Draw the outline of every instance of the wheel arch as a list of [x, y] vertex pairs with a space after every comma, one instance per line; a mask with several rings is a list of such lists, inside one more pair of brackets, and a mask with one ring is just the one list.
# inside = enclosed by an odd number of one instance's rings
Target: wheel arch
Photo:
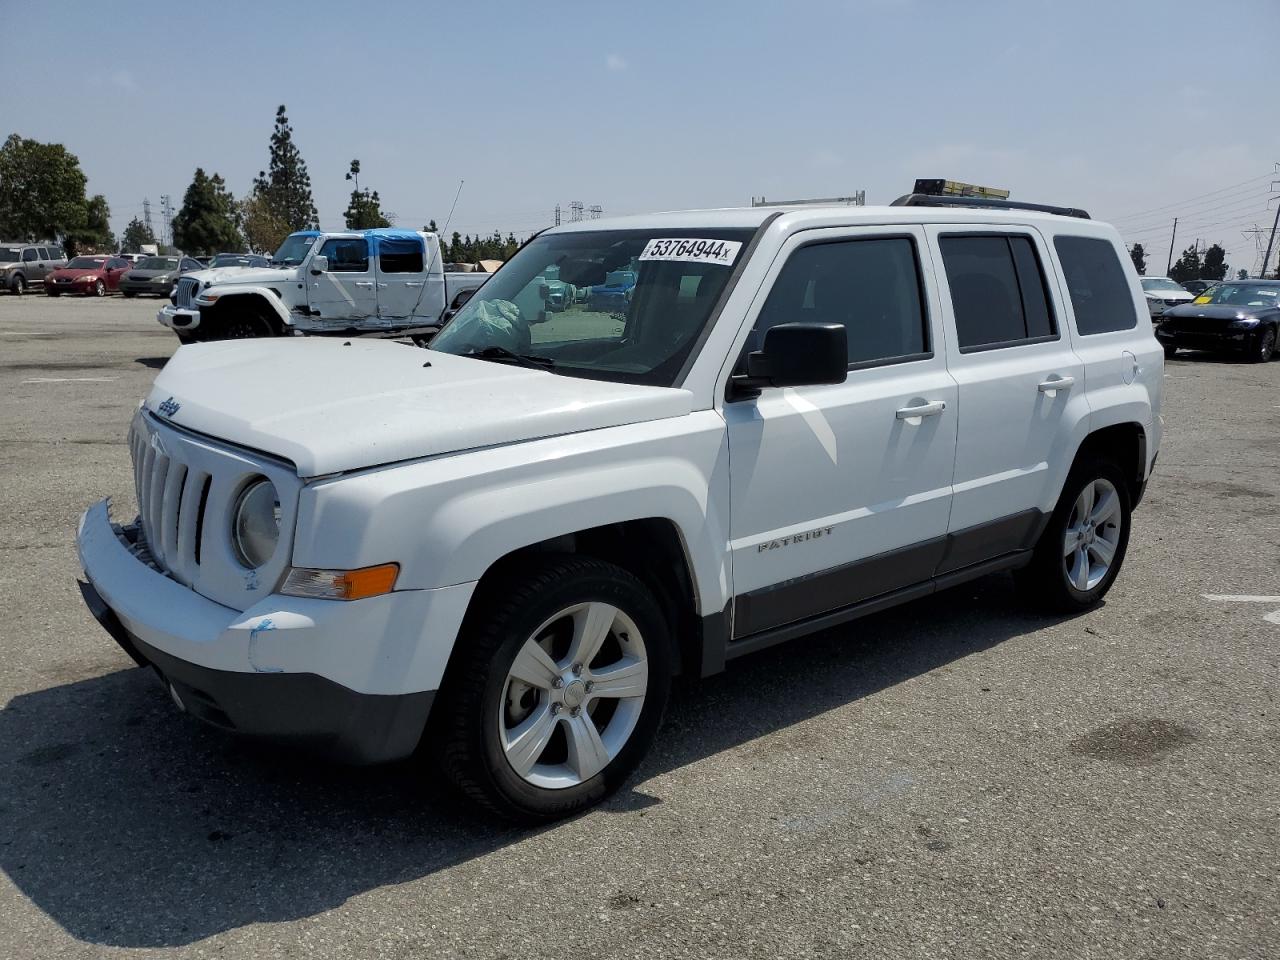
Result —
[[1110, 460], [1117, 464], [1128, 481], [1128, 491], [1131, 507], [1136, 507], [1142, 497], [1146, 483], [1147, 451], [1147, 431], [1141, 423], [1128, 421], [1101, 427], [1093, 430], [1084, 438], [1073, 459], [1073, 467], [1087, 458], [1098, 458]]
[[219, 298], [214, 304], [200, 307], [202, 328], [216, 325], [222, 317], [228, 316], [233, 311], [253, 309], [272, 327], [273, 334], [278, 335], [288, 328], [289, 324], [288, 312], [274, 291], [266, 288], [239, 289], [222, 293], [216, 287], [204, 293], [212, 292]]

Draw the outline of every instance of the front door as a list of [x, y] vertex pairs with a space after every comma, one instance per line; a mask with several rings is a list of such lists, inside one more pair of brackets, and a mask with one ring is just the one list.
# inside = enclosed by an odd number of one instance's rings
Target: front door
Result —
[[320, 321], [330, 321], [339, 326], [377, 316], [378, 309], [376, 283], [369, 251], [369, 241], [362, 236], [328, 238], [315, 253], [328, 259], [327, 270], [321, 271], [316, 270], [314, 258], [305, 267], [308, 289], [308, 303], [314, 314], [318, 311]]
[[957, 429], [956, 386], [947, 370], [938, 292], [924, 256], [924, 232], [915, 226], [809, 231], [789, 240], [773, 267], [746, 349], [758, 349], [769, 326], [790, 322], [839, 322], [847, 328], [849, 373], [845, 384], [782, 389], [766, 388], [758, 398], [726, 403], [731, 482], [731, 537], [735, 639], [779, 627], [929, 580], [942, 553], [947, 529]]
[[959, 388], [959, 430], [949, 552], [940, 573], [1032, 546], [1045, 517], [1050, 513], [1079, 438], [1071, 437], [1075, 425], [1087, 422], [1083, 367], [1059, 318], [1065, 315], [1056, 285], [1048, 283], [1044, 264], [1051, 262], [1042, 237], [1028, 228], [929, 227], [940, 277], [945, 277], [944, 300], [950, 310], [949, 366]]

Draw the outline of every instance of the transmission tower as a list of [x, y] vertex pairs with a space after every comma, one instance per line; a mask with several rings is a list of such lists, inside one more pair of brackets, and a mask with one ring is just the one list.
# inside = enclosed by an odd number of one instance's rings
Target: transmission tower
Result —
[[570, 215], [570, 222], [580, 222], [583, 218], [584, 204], [580, 201], [571, 201], [569, 205]]
[[555, 207], [554, 214], [554, 225], [558, 227], [561, 223], [561, 207], [558, 202]]
[[589, 219], [597, 219], [601, 217], [603, 210], [601, 205], [597, 204], [593, 204], [588, 209]]
[[149, 198], [144, 198], [143, 203], [143, 223], [149, 235], [154, 236], [151, 218], [151, 212]]
[[171, 245], [172, 241], [171, 230], [171, 225], [173, 216], [173, 212], [170, 194], [161, 195], [163, 226], [162, 243], [166, 245]]

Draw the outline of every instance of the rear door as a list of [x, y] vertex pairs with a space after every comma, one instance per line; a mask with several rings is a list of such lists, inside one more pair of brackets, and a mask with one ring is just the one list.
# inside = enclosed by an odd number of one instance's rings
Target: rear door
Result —
[[947, 528], [957, 427], [956, 386], [947, 369], [937, 289], [927, 262], [923, 229], [912, 226], [805, 231], [789, 239], [773, 266], [744, 353], [759, 348], [769, 327], [785, 322], [841, 322], [847, 329], [849, 373], [845, 384], [763, 390], [757, 398], [725, 403], [731, 474], [731, 538], [735, 639], [774, 629], [928, 580], [942, 553]]
[[1076, 433], [1087, 420], [1082, 363], [1071, 347], [1056, 283], [1050, 285], [1046, 265], [1053, 262], [1040, 233], [1025, 226], [929, 227], [949, 321], [948, 366], [958, 385], [959, 421], [954, 486], [947, 553], [938, 567], [941, 574], [1031, 546], [1052, 507], [1076, 446]]
[[443, 304], [444, 281], [441, 272], [430, 278], [426, 273], [428, 255], [423, 238], [419, 236], [392, 237], [380, 236], [376, 238], [377, 250], [377, 283], [378, 315], [385, 319], [406, 319], [416, 316], [437, 317]]
[[314, 259], [307, 264], [308, 300], [311, 310], [319, 312], [319, 319], [340, 325], [377, 316], [378, 306], [375, 276], [370, 255], [368, 239], [362, 236], [328, 238], [315, 253], [328, 259], [327, 269], [321, 272], [316, 268]]

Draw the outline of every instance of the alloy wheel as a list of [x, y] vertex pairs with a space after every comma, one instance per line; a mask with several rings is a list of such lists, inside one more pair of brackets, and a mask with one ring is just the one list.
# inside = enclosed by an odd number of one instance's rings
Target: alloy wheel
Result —
[[1261, 361], [1266, 362], [1270, 360], [1275, 351], [1276, 341], [1276, 333], [1274, 329], [1266, 329], [1260, 337], [1259, 352]]
[[106, 294], [106, 288], [104, 282], [98, 279], [94, 286], [94, 295], [98, 297], [104, 297]]
[[513, 771], [529, 784], [546, 789], [565, 789], [591, 780], [619, 755], [636, 727], [644, 705], [650, 668], [645, 642], [633, 620], [617, 607], [597, 600], [569, 606], [544, 622], [520, 647], [508, 671], [499, 708], [499, 735], [502, 750]]
[[1095, 588], [1105, 579], [1115, 558], [1121, 537], [1122, 507], [1119, 493], [1111, 482], [1101, 477], [1087, 483], [1076, 499], [1065, 531], [1063, 545], [1063, 570], [1069, 584], [1079, 591], [1086, 592]]

